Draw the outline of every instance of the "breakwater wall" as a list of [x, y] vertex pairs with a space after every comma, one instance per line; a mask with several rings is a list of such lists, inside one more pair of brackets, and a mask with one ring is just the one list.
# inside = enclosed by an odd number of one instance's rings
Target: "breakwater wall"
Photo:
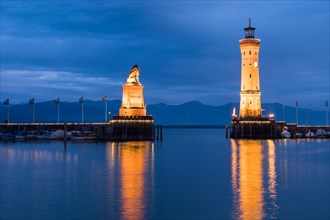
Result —
[[90, 131], [100, 140], [123, 141], [150, 140], [155, 140], [162, 141], [163, 138], [162, 133], [162, 125], [154, 125], [152, 116], [134, 117], [126, 117], [114, 116], [113, 119], [106, 123], [39, 123], [0, 123], [0, 133], [6, 133], [15, 134], [20, 131], [55, 131], [59, 129], [66, 131]]
[[128, 116], [113, 116], [113, 119], [109, 122], [105, 128], [105, 139], [116, 141], [122, 141], [145, 140], [153, 140], [158, 137], [159, 133], [155, 130], [160, 127], [153, 125], [153, 116], [140, 116], [136, 117]]
[[0, 126], [0, 132], [3, 133], [8, 133], [15, 134], [20, 131], [54, 131], [59, 129], [67, 131], [91, 131], [97, 135], [97, 137], [102, 137], [106, 134], [104, 132], [106, 125], [105, 123], [1, 123]]
[[230, 128], [230, 138], [239, 139], [271, 139], [282, 138], [281, 132], [282, 132], [285, 123], [277, 122], [273, 121], [275, 120], [270, 120], [266, 118], [261, 118], [257, 120], [253, 118], [249, 119], [250, 118], [246, 118], [246, 119], [238, 121], [233, 120], [232, 124]]
[[312, 137], [305, 134], [309, 132], [313, 132], [313, 137], [330, 137], [330, 126], [324, 125], [300, 125], [289, 123], [284, 122], [286, 121], [277, 121], [267, 118], [242, 118], [244, 119], [233, 118], [231, 126], [226, 127], [226, 138], [229, 132], [230, 138], [239, 139], [272, 139], [283, 138], [282, 131], [286, 130], [290, 132], [291, 138], [299, 138]]

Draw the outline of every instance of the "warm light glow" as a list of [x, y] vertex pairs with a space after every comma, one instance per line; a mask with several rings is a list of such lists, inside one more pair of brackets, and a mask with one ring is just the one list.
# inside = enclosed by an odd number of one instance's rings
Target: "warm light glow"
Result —
[[122, 104], [119, 111], [119, 115], [122, 116], [146, 116], [146, 107], [144, 103], [143, 88], [143, 87], [139, 81], [139, 69], [137, 65], [134, 65], [127, 79], [127, 81], [124, 86], [123, 84]]
[[272, 113], [270, 115], [269, 113], [269, 118], [274, 118], [275, 115]]
[[237, 116], [236, 113], [236, 108], [235, 107], [233, 108], [232, 117], [236, 117]]
[[[154, 161], [153, 152], [153, 143], [149, 141], [137, 141], [135, 142], [131, 142], [111, 143], [111, 146], [108, 145], [109, 152], [108, 159], [111, 160], [110, 165], [112, 168], [117, 163], [113, 160], [118, 159], [119, 172], [120, 178], [119, 187], [121, 210], [121, 219], [145, 219], [145, 211], [147, 208], [147, 199], [150, 199], [150, 194], [153, 190], [151, 180], [153, 180], [153, 165]], [[148, 197], [147, 194], [147, 189], [148, 191]]]
[[[276, 219], [278, 207], [276, 203], [276, 195], [277, 197], [276, 188], [276, 157], [274, 141], [270, 140], [266, 141], [250, 140], [241, 140], [237, 141], [232, 139], [231, 144], [232, 153], [231, 156], [232, 164], [231, 162], [232, 184], [233, 198], [234, 214], [233, 219], [240, 219], [245, 220], [256, 219]], [[272, 205], [271, 212], [266, 212], [270, 215], [265, 217], [264, 206], [264, 198], [268, 193]], [[267, 155], [268, 161], [264, 160], [264, 155]], [[268, 146], [268, 151], [264, 149]], [[264, 193], [268, 190], [267, 194]]]
[[252, 121], [247, 121], [241, 120], [240, 123], [243, 124], [268, 124], [271, 122], [269, 121], [259, 121], [261, 120], [257, 121], [254, 121], [250, 120]]
[[143, 174], [145, 170], [144, 162], [145, 145], [140, 148], [134, 148], [134, 143], [129, 143], [132, 145], [122, 145], [120, 161], [121, 159], [121, 184], [122, 214], [125, 219], [130, 219], [134, 217], [138, 219], [143, 219], [143, 212], [145, 208], [144, 196], [144, 181]]
[[245, 117], [262, 117], [261, 108], [261, 101], [260, 97], [261, 95], [260, 91], [259, 74], [259, 58], [260, 40], [253, 38], [248, 38], [240, 40], [241, 60], [241, 80], [240, 103], [240, 109], [239, 116], [244, 118]]
[[120, 123], [139, 123], [143, 124], [152, 123], [155, 121], [153, 120], [149, 120], [133, 119], [115, 119], [117, 120], [112, 120], [107, 123], [108, 124]]
[[263, 219], [264, 215], [263, 206], [264, 203], [263, 198], [263, 183], [262, 160], [262, 146], [260, 141], [247, 140], [240, 140], [237, 142], [232, 139], [232, 184], [234, 196], [234, 205], [238, 210], [235, 211], [235, 218], [246, 220], [255, 219], [253, 220]]

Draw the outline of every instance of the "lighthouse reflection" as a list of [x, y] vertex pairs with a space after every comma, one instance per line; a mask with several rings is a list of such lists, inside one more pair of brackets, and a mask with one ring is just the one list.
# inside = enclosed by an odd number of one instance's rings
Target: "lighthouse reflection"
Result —
[[[233, 218], [236, 219], [253, 219], [276, 218], [276, 167], [275, 146], [272, 140], [265, 141], [255, 140], [231, 140], [232, 156], [231, 154], [232, 164], [231, 168], [232, 174], [232, 186], [234, 207]], [[271, 216], [265, 216], [265, 204], [267, 204], [270, 199], [272, 209], [271, 212], [266, 211]]]
[[153, 181], [154, 145], [152, 142], [146, 141], [140, 141], [138, 142], [133, 142], [111, 143], [111, 155], [115, 155], [118, 160], [116, 163], [119, 169], [119, 182], [118, 186], [120, 206], [120, 213], [121, 219], [142, 219], [146, 218], [146, 210], [152, 208], [147, 205], [152, 203], [150, 201], [153, 197]]

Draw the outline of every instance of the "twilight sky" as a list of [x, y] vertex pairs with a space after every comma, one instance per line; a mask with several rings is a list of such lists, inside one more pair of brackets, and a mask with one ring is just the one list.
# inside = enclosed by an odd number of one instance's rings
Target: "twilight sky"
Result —
[[121, 99], [122, 85], [126, 80], [131, 68], [135, 64], [140, 65], [140, 80], [143, 85], [146, 104], [164, 102], [168, 104], [178, 104], [193, 100], [198, 100], [205, 104], [220, 105], [230, 102], [239, 102], [240, 78], [240, 59], [239, 40], [244, 38], [244, 29], [248, 24], [248, 18], [252, 17], [252, 25], [256, 28], [255, 35], [262, 40], [259, 58], [261, 93], [262, 102], [278, 102], [294, 106], [295, 100], [299, 99], [299, 106], [324, 109], [325, 100], [329, 98], [330, 77], [329, 72], [329, 1], [145, 1], [11, 1], [1, 0], [1, 30], [0, 34], [1, 70], [1, 103], [8, 97], [12, 103], [26, 102], [33, 97], [38, 101], [52, 100], [58, 97], [64, 101], [77, 101], [83, 95], [85, 99], [100, 100], [106, 94], [109, 100]]

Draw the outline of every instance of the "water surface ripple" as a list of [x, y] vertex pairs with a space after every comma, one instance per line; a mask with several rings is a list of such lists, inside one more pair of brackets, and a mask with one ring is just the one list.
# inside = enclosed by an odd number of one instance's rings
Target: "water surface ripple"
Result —
[[142, 142], [68, 142], [66, 146], [60, 141], [34, 142], [0, 142], [0, 219], [172, 219], [329, 219], [330, 177], [330, 139], [298, 140], [235, 140], [225, 139], [224, 129], [164, 129], [164, 143]]

